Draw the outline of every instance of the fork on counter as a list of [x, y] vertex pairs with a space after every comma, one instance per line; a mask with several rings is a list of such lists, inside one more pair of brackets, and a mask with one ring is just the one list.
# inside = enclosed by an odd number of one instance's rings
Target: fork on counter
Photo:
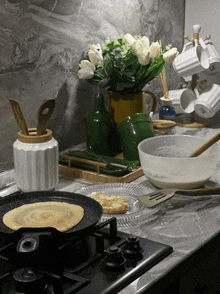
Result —
[[219, 194], [220, 196], [220, 187], [214, 187], [210, 188], [203, 188], [191, 190], [184, 190], [172, 188], [167, 188], [155, 191], [151, 193], [140, 196], [138, 196], [138, 201], [144, 205], [148, 207], [152, 207], [157, 205], [162, 202], [173, 197], [178, 191], [178, 194], [191, 196], [210, 195]]

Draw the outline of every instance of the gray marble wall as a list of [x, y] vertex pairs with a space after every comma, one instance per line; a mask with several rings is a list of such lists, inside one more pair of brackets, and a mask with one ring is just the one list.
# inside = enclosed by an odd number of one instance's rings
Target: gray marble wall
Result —
[[[36, 127], [38, 109], [43, 99], [55, 97], [57, 91], [56, 106], [49, 126], [53, 131], [54, 137], [59, 141], [60, 151], [85, 142], [85, 120], [93, 105], [93, 97], [97, 91], [97, 87], [77, 78], [78, 65], [81, 59], [87, 53], [88, 44], [103, 43], [108, 37], [113, 38], [123, 33], [139, 34], [148, 36], [151, 41], [161, 40], [165, 44], [171, 43], [181, 51], [183, 40], [184, 14], [184, 0], [93, 0], [0, 0], [0, 138], [0, 171], [13, 168], [12, 144], [17, 138], [18, 127], [15, 121], [9, 105], [9, 99], [14, 99], [18, 101], [27, 121], [28, 127]], [[179, 80], [173, 72], [171, 66], [167, 69], [168, 77], [168, 84], [170, 89], [175, 88]], [[153, 81], [150, 87], [159, 95], [160, 89], [157, 81]]]

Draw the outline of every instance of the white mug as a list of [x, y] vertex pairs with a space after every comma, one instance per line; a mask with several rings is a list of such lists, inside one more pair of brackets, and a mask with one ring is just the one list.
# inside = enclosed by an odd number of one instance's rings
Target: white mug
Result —
[[201, 72], [209, 68], [210, 63], [207, 48], [204, 48], [196, 43], [194, 47], [191, 41], [190, 43], [185, 44], [183, 48], [182, 53], [177, 56], [173, 62], [173, 67], [177, 74], [181, 77], [186, 78], [193, 75]]
[[196, 100], [196, 96], [194, 92], [191, 90], [187, 88], [183, 88], [185, 89], [170, 90], [169, 93], [169, 95], [172, 99], [173, 97], [172, 106], [175, 108], [176, 112], [177, 113], [192, 113], [194, 110], [194, 105]]
[[194, 90], [197, 98], [195, 104], [195, 111], [197, 115], [203, 118], [210, 118], [214, 116], [218, 111], [220, 108], [220, 87], [218, 84], [214, 84], [210, 86], [205, 86], [205, 88], [203, 83], [203, 88], [200, 83]]
[[212, 65], [214, 63], [219, 63], [220, 61], [220, 57], [215, 47], [211, 41], [209, 40], [204, 41], [201, 37], [199, 40], [199, 41], [202, 47], [207, 50], [207, 51], [209, 58], [210, 65]]

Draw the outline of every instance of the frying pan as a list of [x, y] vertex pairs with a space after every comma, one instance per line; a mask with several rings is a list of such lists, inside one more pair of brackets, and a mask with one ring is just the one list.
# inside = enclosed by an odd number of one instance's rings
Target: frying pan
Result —
[[[18, 207], [22, 205], [40, 202], [54, 201], [61, 202], [66, 202], [70, 204], [74, 204], [79, 205], [84, 208], [84, 216], [80, 223], [71, 229], [65, 232], [61, 232], [53, 229], [52, 231], [56, 231], [56, 236], [60, 238], [68, 240], [69, 238], [80, 235], [90, 230], [100, 219], [102, 215], [103, 211], [102, 206], [95, 200], [89, 197], [82, 195], [74, 193], [57, 191], [39, 191], [35, 192], [29, 192], [17, 194], [10, 195], [5, 197], [0, 200], [0, 234], [11, 236], [20, 230], [25, 232], [25, 228], [22, 228], [15, 232], [3, 224], [3, 218], [4, 214], [13, 209]], [[27, 231], [35, 231], [35, 228], [31, 229], [28, 228]], [[45, 232], [45, 227], [41, 229]], [[36, 228], [36, 231], [39, 231], [39, 228]]]

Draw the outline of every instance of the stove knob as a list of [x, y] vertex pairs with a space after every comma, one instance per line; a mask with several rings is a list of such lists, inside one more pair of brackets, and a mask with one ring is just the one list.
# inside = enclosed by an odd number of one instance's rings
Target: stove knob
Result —
[[133, 235], [131, 235], [126, 238], [126, 240], [125, 244], [122, 248], [122, 251], [125, 256], [133, 256], [140, 255], [143, 251], [143, 250], [140, 245], [140, 241], [139, 238]]
[[106, 266], [110, 268], [115, 269], [123, 267], [126, 261], [122, 254], [121, 249], [116, 246], [111, 246], [113, 247], [108, 248], [105, 252], [107, 256], [106, 257], [104, 260], [105, 267]]
[[13, 278], [13, 288], [15, 292], [12, 293], [22, 293], [28, 294], [41, 293], [46, 293], [45, 291], [47, 287], [47, 285], [44, 277], [42, 274], [34, 272], [31, 268], [27, 267], [28, 268], [21, 268], [17, 270], [13, 273], [12, 280]]

